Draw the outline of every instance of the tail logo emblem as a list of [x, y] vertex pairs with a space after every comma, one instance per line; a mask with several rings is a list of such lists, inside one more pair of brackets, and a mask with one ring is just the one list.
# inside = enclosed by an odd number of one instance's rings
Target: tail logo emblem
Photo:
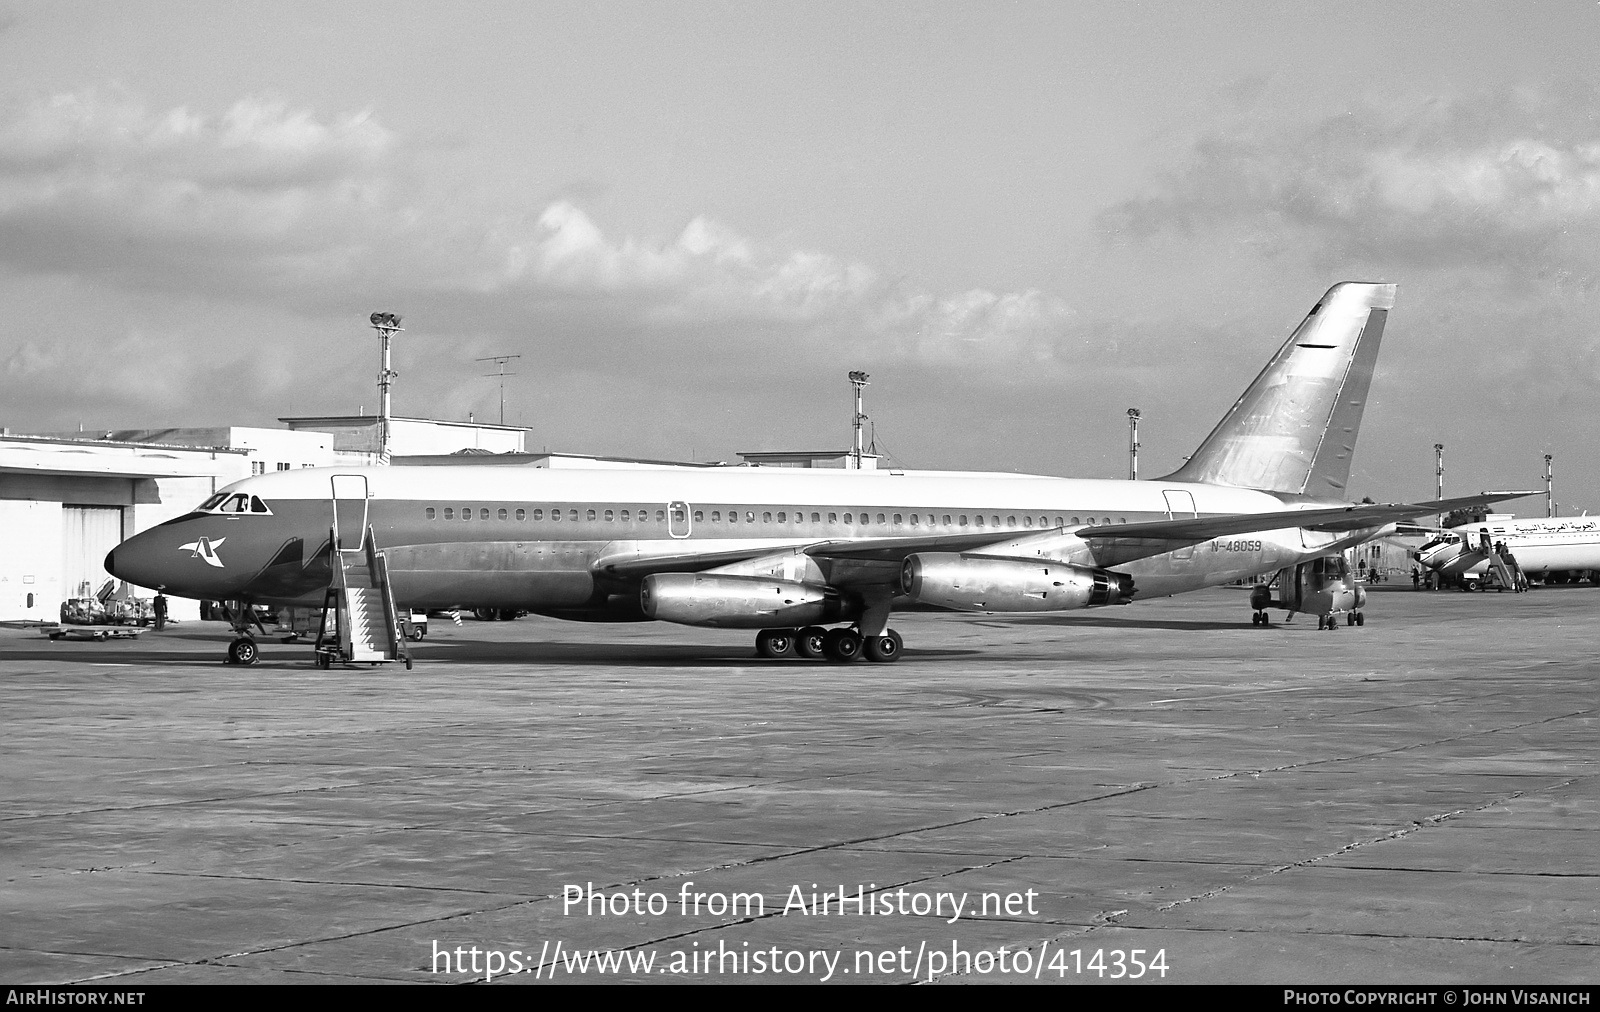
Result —
[[224, 564], [216, 554], [216, 549], [221, 547], [228, 538], [222, 538], [212, 542], [209, 538], [201, 537], [197, 541], [180, 546], [178, 550], [191, 552], [196, 556], [204, 560], [208, 565], [218, 568], [225, 568]]

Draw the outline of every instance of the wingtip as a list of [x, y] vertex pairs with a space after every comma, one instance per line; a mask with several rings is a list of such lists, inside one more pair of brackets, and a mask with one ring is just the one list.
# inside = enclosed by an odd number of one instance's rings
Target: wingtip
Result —
[[1356, 297], [1370, 309], [1391, 310], [1395, 305], [1398, 283], [1359, 281], [1347, 281], [1335, 284], [1329, 291], [1324, 300], [1331, 298], [1336, 294], [1347, 292]]

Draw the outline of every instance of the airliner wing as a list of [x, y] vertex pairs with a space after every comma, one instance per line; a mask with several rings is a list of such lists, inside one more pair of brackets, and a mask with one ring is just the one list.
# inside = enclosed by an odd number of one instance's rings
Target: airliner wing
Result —
[[[1362, 504], [1342, 507], [1169, 520], [1078, 529], [1071, 532], [1089, 543], [1097, 558], [1106, 556], [1105, 549], [1115, 546], [1116, 564], [1172, 550], [1176, 543], [1193, 543], [1235, 534], [1299, 527], [1332, 532], [1378, 528], [1417, 516], [1477, 506], [1541, 493], [1515, 491], [1497, 492], [1411, 504]], [[653, 574], [700, 572], [777, 553], [798, 551], [816, 558], [867, 566], [844, 577], [847, 582], [888, 580], [906, 556], [924, 552], [970, 552], [1001, 544], [1015, 544], [1019, 531], [977, 533], [798, 542], [787, 545], [761, 544], [720, 551], [691, 551], [660, 554], [628, 554], [599, 559], [594, 571], [619, 580], [637, 580]]]
[[1436, 524], [1421, 524], [1401, 522], [1396, 525], [1395, 534], [1405, 536], [1423, 536], [1434, 537], [1443, 533], [1443, 529]]
[[1419, 516], [1478, 506], [1542, 493], [1526, 491], [1505, 491], [1408, 504], [1359, 504], [1343, 507], [1281, 511], [1147, 522], [1080, 529], [1073, 533], [1088, 542], [1130, 539], [1197, 542], [1230, 535], [1287, 528], [1305, 528], [1328, 532], [1343, 532], [1382, 527]]
[[593, 567], [595, 572], [623, 580], [639, 579], [657, 573], [688, 573], [699, 572], [771, 554], [779, 549], [769, 547], [750, 547], [732, 550], [671, 553], [656, 555], [636, 553], [597, 559]]
[[778, 553], [796, 551], [822, 559], [893, 563], [896, 567], [907, 555], [932, 551], [961, 552], [1015, 539], [1015, 533], [992, 532], [978, 534], [913, 536], [848, 540], [828, 540], [809, 543], [801, 542], [785, 545], [766, 544], [721, 551], [682, 552], [657, 555], [633, 554], [599, 559], [594, 567], [595, 571], [622, 580], [639, 579], [656, 573], [699, 572]]
[[921, 552], [958, 552], [976, 549], [999, 543], [1015, 541], [1017, 532], [992, 531], [987, 533], [972, 533], [959, 535], [915, 536], [866, 539], [851, 541], [826, 541], [805, 548], [806, 554], [821, 558], [900, 563], [909, 555]]

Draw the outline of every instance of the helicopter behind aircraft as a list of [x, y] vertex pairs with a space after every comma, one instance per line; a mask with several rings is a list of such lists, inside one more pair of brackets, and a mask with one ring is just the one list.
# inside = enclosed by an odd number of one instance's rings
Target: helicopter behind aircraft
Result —
[[[1366, 592], [1352, 577], [1346, 556], [1340, 554], [1321, 557], [1280, 570], [1271, 584], [1258, 586], [1253, 589], [1250, 604], [1255, 611], [1252, 624], [1270, 625], [1267, 609], [1276, 607], [1288, 610], [1290, 620], [1295, 613], [1317, 614], [1319, 630], [1337, 628], [1337, 615], [1344, 614], [1347, 625], [1364, 626]], [[1270, 589], [1278, 587], [1278, 596], [1274, 597]]]

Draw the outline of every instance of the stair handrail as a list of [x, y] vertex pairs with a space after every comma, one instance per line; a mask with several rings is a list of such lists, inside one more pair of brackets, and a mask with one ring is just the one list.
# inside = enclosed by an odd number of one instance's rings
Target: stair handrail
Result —
[[374, 583], [382, 596], [384, 619], [391, 649], [396, 658], [404, 657], [409, 665], [410, 661], [409, 649], [399, 626], [396, 609], [388, 576], [387, 561], [384, 553], [376, 549], [373, 527], [368, 526], [363, 534], [369, 567]]
[[330, 526], [331, 569], [332, 588], [338, 592], [333, 595], [335, 606], [336, 634], [342, 653], [349, 654], [353, 647], [354, 626], [349, 607], [347, 571], [345, 561], [345, 550], [339, 547], [335, 517], [335, 526]]

